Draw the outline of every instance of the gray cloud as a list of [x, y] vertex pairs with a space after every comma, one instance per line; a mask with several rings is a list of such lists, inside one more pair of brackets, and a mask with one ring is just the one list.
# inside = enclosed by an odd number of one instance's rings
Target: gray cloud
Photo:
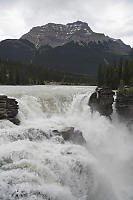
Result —
[[83, 0], [85, 1], [77, 0], [18, 0], [0, 0], [0, 40], [8, 38], [18, 38], [34, 26], [43, 25], [49, 22], [62, 23], [66, 24], [66, 23], [75, 21], [79, 20], [86, 21], [93, 30], [97, 32], [103, 32], [111, 37], [124, 39], [123, 40], [127, 43], [133, 46], [133, 30], [132, 26], [133, 18], [132, 14], [133, 6], [133, 1], [131, 0]]

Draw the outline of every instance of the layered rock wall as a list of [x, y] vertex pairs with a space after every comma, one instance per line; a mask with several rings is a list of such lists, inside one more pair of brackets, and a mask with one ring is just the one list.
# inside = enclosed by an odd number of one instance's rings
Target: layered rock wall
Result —
[[96, 90], [91, 96], [89, 100], [89, 105], [91, 108], [92, 112], [94, 111], [98, 111], [101, 115], [108, 116], [110, 116], [112, 114], [113, 110], [112, 105], [114, 101], [113, 94], [114, 96], [114, 92], [111, 89], [107, 88], [101, 89], [103, 88], [97, 88]]
[[119, 115], [123, 118], [127, 119], [128, 120], [132, 119], [133, 121], [133, 96], [131, 95], [126, 94], [122, 94], [118, 92], [117, 91], [116, 106], [116, 110]]
[[17, 125], [21, 124], [20, 123], [19, 119], [17, 117], [18, 111], [18, 107], [19, 109], [18, 103], [15, 99], [9, 98], [8, 97], [4, 95], [0, 95], [0, 120], [5, 119], [6, 119]]

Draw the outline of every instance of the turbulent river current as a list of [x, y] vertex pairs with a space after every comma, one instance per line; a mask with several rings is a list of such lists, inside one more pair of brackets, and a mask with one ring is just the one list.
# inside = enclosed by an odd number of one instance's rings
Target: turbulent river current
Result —
[[[70, 86], [0, 86], [0, 93], [16, 98], [19, 104], [19, 112], [18, 116], [21, 122], [20, 126], [17, 126], [8, 121], [4, 120], [0, 120], [0, 200], [133, 200], [133, 134], [127, 129], [126, 125], [119, 121], [114, 110], [112, 118], [112, 122], [104, 117], [96, 113], [91, 114], [88, 102], [90, 95], [96, 87]], [[82, 131], [84, 137], [86, 141], [86, 145], [77, 145], [69, 142], [62, 143], [62, 140], [56, 136], [50, 137], [52, 130], [60, 130], [66, 127], [75, 127], [75, 129]]]

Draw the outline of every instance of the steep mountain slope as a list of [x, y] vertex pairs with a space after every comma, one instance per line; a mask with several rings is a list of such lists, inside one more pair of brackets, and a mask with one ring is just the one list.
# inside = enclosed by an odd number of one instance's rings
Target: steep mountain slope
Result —
[[27, 40], [19, 39], [21, 40], [13, 39], [8, 39], [6, 40], [5, 40], [1, 42], [0, 43], [0, 57], [4, 59], [8, 58], [9, 59], [22, 62], [25, 63], [31, 63], [33, 59], [34, 54], [35, 56], [36, 49], [34, 45], [28, 41]]
[[34, 58], [33, 62], [37, 64], [43, 65], [43, 63], [49, 68], [56, 69], [61, 71], [74, 72], [86, 74], [86, 73], [94, 77], [97, 73], [97, 71], [99, 64], [108, 65], [111, 63], [114, 64], [114, 62], [118, 63], [119, 62], [121, 57], [125, 60], [129, 57], [127, 55], [123, 55], [123, 56], [116, 52], [115, 48], [114, 47], [114, 42], [112, 41], [107, 42], [107, 41], [97, 43], [95, 42], [91, 42], [87, 44], [89, 45], [82, 45], [78, 43], [76, 43], [72, 41], [72, 42], [66, 44], [62, 46], [60, 46], [53, 48], [49, 46], [43, 46], [39, 48]]
[[92, 75], [96, 75], [99, 64], [108, 65], [119, 61], [121, 57], [124, 59], [128, 59], [131, 50], [130, 46], [125, 44], [120, 40], [113, 39], [100, 33], [96, 33], [91, 30], [87, 23], [79, 21], [75, 22], [66, 25], [50, 23], [45, 25], [32, 28], [29, 33], [27, 33], [18, 40], [5, 40], [0, 43], [0, 57], [5, 59], [6, 58], [17, 61], [21, 61], [23, 63], [29, 63], [38, 64], [43, 67], [47, 67], [63, 71], [81, 73]]
[[[76, 22], [67, 24], [67, 25], [58, 24], [50, 23], [43, 26], [40, 26], [32, 28], [29, 32], [21, 37], [23, 39], [29, 40], [31, 42], [38, 48], [42, 46], [48, 45], [52, 47], [62, 46], [72, 41], [77, 42], [82, 45], [84, 44], [88, 44], [90, 42], [94, 42], [98, 44], [99, 42], [103, 42], [102, 43], [106, 41], [108, 42], [112, 41], [113, 47], [114, 50], [118, 52], [122, 55], [127, 55], [129, 50], [130, 50], [130, 47], [126, 45], [120, 40], [116, 40], [104, 35], [105, 34], [97, 33], [93, 32], [87, 23], [79, 21]], [[111, 49], [109, 50], [112, 50], [112, 46]]]
[[47, 67], [70, 72], [87, 73], [91, 75], [95, 75], [97, 73], [97, 69], [100, 64], [106, 65], [114, 63], [119, 61], [122, 56], [124, 59], [128, 59], [131, 50], [130, 46], [124, 44], [121, 40], [117, 40], [104, 35], [105, 34], [97, 33], [93, 32], [87, 23], [79, 21], [76, 22], [67, 24], [68, 25], [57, 24], [51, 23], [41, 26], [35, 27], [22, 37], [22, 39], [27, 39], [35, 45], [38, 50], [34, 58], [34, 62], [41, 65], [45, 64]]

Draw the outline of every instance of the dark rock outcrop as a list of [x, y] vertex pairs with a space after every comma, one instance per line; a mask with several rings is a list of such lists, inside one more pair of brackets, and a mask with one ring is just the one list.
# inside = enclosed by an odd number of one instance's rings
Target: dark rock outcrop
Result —
[[83, 136], [81, 131], [73, 129], [75, 128], [73, 127], [67, 127], [59, 131], [57, 130], [52, 131], [54, 132], [54, 134], [61, 136], [62, 136], [65, 141], [70, 141], [74, 143], [75, 144], [77, 144], [84, 145], [86, 142]]
[[112, 114], [113, 110], [112, 105], [114, 101], [113, 94], [114, 96], [114, 92], [111, 89], [107, 88], [101, 89], [103, 88], [97, 88], [95, 92], [90, 96], [89, 103], [88, 103], [91, 108], [92, 113], [94, 111], [98, 111], [101, 115], [108, 116], [108, 117]]
[[0, 120], [5, 119], [6, 119], [17, 125], [21, 124], [20, 123], [19, 119], [17, 117], [18, 111], [18, 107], [19, 109], [18, 103], [15, 99], [9, 98], [8, 97], [4, 95], [0, 95]]
[[133, 95], [130, 95], [127, 93], [126, 92], [124, 93], [117, 92], [116, 102], [115, 106], [116, 108], [116, 110], [119, 116], [125, 120], [129, 121], [132, 120], [133, 120]]

